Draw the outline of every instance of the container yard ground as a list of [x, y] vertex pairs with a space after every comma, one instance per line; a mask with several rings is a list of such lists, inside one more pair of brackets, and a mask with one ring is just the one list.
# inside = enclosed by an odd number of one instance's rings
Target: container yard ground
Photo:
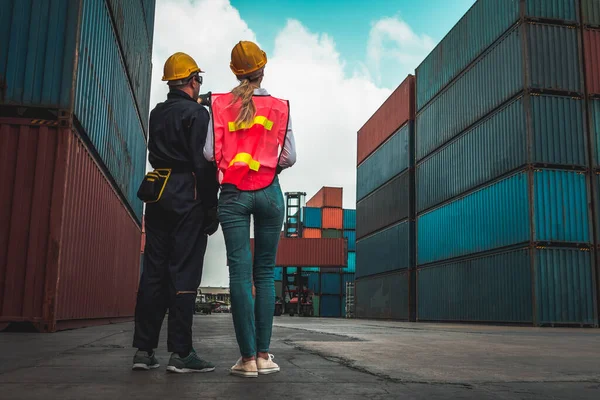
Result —
[[129, 369], [133, 352], [130, 346], [133, 324], [127, 323], [47, 334], [27, 333], [0, 333], [0, 399], [175, 399], [453, 399], [600, 399], [600, 329], [549, 329], [404, 323], [379, 321], [285, 317], [276, 317], [272, 351], [282, 369], [281, 373], [250, 380], [230, 376], [227, 370], [238, 357], [230, 314], [195, 316], [195, 346], [199, 353], [217, 364], [217, 371], [208, 374], [174, 375], [164, 372], [168, 357], [162, 336], [158, 356], [162, 368], [149, 372], [134, 372]]

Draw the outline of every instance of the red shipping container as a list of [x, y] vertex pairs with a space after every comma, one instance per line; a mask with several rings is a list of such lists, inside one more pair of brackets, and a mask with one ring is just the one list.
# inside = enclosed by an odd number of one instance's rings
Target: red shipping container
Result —
[[303, 238], [321, 238], [321, 231], [320, 229], [312, 228], [305, 228], [304, 230], [303, 228], [302, 234]]
[[[282, 238], [279, 242], [276, 259], [276, 265], [286, 267], [312, 267], [316, 266], [321, 267], [332, 267], [339, 268], [347, 266], [347, 242], [345, 238], [331, 239], [297, 238]], [[251, 250], [254, 255], [254, 238], [251, 238]]]
[[327, 207], [342, 208], [343, 200], [343, 188], [331, 187], [322, 187], [311, 199], [307, 201], [306, 206], [309, 207], [320, 208]]
[[322, 211], [322, 229], [330, 229], [343, 230], [343, 209], [339, 208], [323, 208]]
[[0, 199], [0, 324], [6, 325], [11, 322], [31, 322], [38, 330], [46, 332], [112, 322], [130, 320], [134, 313], [140, 269], [140, 228], [125, 206], [76, 133], [69, 128], [35, 125], [35, 120], [1, 118], [0, 123], [0, 167], [3, 172], [3, 184]]
[[584, 36], [585, 61], [586, 65], [586, 85], [588, 94], [600, 94], [600, 30], [594, 30], [584, 29]]
[[409, 120], [414, 120], [415, 116], [415, 78], [413, 74], [408, 76], [361, 128], [358, 132], [357, 137], [357, 166], [362, 162], [394, 133]]

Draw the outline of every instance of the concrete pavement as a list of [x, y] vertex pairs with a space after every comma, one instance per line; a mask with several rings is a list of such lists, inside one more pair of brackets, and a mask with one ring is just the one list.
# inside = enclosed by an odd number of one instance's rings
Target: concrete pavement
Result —
[[164, 344], [166, 337], [161, 338], [162, 346], [157, 353], [162, 368], [147, 372], [130, 371], [133, 350], [131, 346], [132, 323], [88, 328], [51, 334], [23, 333], [0, 333], [0, 399], [304, 399], [600, 399], [600, 330], [475, 327], [456, 325], [432, 325], [354, 320], [277, 317], [271, 351], [282, 368], [281, 373], [250, 380], [229, 376], [228, 369], [238, 357], [230, 314], [195, 316], [195, 346], [200, 355], [218, 364], [215, 373], [176, 375], [164, 372], [169, 357]]

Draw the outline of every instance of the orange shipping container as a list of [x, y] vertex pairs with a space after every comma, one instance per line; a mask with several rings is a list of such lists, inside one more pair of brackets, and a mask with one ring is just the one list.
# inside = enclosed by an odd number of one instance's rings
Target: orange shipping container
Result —
[[[347, 242], [345, 238], [327, 239], [291, 238], [282, 238], [279, 242], [276, 259], [276, 266], [311, 267], [317, 266], [323, 268], [339, 268], [347, 266]], [[251, 249], [254, 253], [254, 240], [252, 237], [251, 242]]]
[[343, 209], [339, 208], [324, 208], [322, 211], [322, 229], [332, 229], [343, 230]]
[[320, 208], [329, 207], [342, 208], [343, 198], [343, 188], [326, 187], [322, 187], [311, 199], [307, 201], [306, 206], [309, 207]]
[[304, 238], [321, 238], [321, 231], [320, 229], [310, 228], [305, 228], [302, 233]]
[[0, 168], [3, 174], [3, 185], [0, 200], [0, 300], [0, 329], [11, 322], [31, 322], [38, 330], [46, 332], [132, 319], [134, 312], [140, 269], [140, 228], [74, 130], [55, 126], [36, 126], [31, 119], [0, 119]]
[[357, 166], [363, 161], [395, 132], [409, 120], [414, 120], [415, 116], [415, 76], [409, 75], [371, 117], [358, 132], [357, 137]]

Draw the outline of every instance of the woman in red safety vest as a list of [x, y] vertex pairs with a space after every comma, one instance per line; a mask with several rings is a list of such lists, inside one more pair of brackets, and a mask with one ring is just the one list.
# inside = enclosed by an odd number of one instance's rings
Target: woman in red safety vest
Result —
[[[270, 374], [281, 370], [269, 352], [275, 301], [274, 278], [275, 259], [284, 217], [284, 201], [278, 178], [278, 172], [295, 164], [296, 155], [288, 101], [272, 97], [261, 86], [267, 59], [266, 54], [253, 42], [241, 41], [232, 49], [230, 67], [240, 84], [229, 93], [211, 95], [213, 135], [208, 134], [204, 152], [205, 157], [217, 165], [221, 189], [218, 205], [218, 215], [225, 239], [229, 269], [233, 321], [241, 356], [231, 370], [232, 374], [244, 377], [256, 377], [260, 374]], [[252, 214], [254, 223], [254, 260], [250, 246], [250, 218]], [[254, 300], [252, 291], [253, 281], [256, 290]]]

